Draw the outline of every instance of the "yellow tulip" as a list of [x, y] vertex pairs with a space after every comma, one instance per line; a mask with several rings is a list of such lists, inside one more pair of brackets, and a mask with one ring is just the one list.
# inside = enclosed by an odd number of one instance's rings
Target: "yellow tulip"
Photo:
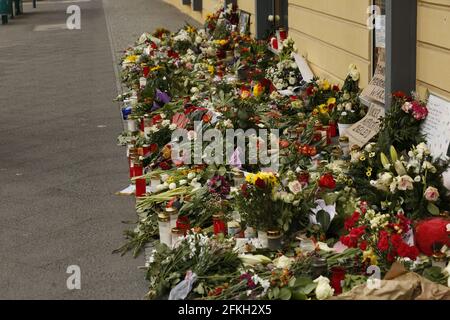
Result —
[[327, 105], [329, 106], [335, 104], [336, 104], [336, 98], [332, 97], [330, 97], [327, 101]]
[[323, 104], [318, 107], [318, 108], [321, 114], [327, 114], [328, 112], [328, 106], [324, 104]]
[[322, 88], [324, 91], [328, 91], [329, 90], [331, 86], [329, 82], [327, 81], [329, 80], [324, 80], [322, 83]]
[[253, 94], [255, 97], [259, 97], [264, 91], [264, 87], [260, 84], [259, 83], [255, 85], [253, 89]]
[[124, 60], [124, 62], [129, 63], [135, 63], [137, 61], [138, 57], [137, 55], [129, 55], [131, 56], [127, 56]]
[[373, 253], [372, 249], [370, 249], [368, 250], [363, 252], [363, 261], [370, 260], [371, 265], [377, 265], [377, 256]]

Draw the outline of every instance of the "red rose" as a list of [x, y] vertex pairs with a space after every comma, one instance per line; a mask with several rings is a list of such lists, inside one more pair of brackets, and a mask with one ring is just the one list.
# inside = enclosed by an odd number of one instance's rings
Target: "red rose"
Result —
[[163, 163], [162, 161], [159, 165], [159, 167], [163, 170], [169, 170], [171, 167], [168, 163], [164, 161]]
[[388, 262], [393, 263], [395, 260], [396, 256], [394, 252], [390, 251], [387, 255], [387, 258]]
[[398, 234], [393, 234], [390, 239], [391, 242], [393, 247], [394, 247], [397, 251], [399, 247], [404, 243], [402, 237]]
[[308, 87], [306, 91], [307, 95], [310, 96], [314, 94], [314, 85], [313, 87], [312, 85]]
[[349, 230], [354, 227], [357, 221], [359, 220], [360, 216], [359, 212], [357, 211], [355, 211], [351, 217], [345, 221], [344, 225], [346, 230]]
[[144, 66], [146, 67], [143, 67], [143, 75], [146, 79], [150, 71], [150, 68], [148, 66]]
[[412, 260], [416, 260], [416, 259], [419, 254], [419, 250], [414, 246], [410, 246], [403, 242], [398, 246], [397, 252], [400, 257], [406, 257], [411, 259]]
[[367, 245], [368, 247], [367, 241], [362, 241], [359, 246], [361, 250], [365, 251], [366, 249], [367, 251]]
[[153, 125], [161, 121], [162, 121], [162, 119], [161, 115], [157, 114], [159, 115], [155, 115], [152, 119], [152, 123]]
[[323, 188], [334, 189], [336, 188], [336, 183], [332, 174], [329, 173], [324, 175], [319, 179], [319, 186]]
[[393, 97], [394, 97], [398, 99], [404, 99], [406, 98], [406, 94], [405, 93], [401, 91], [398, 91], [393, 93]]
[[333, 85], [333, 91], [337, 91], [335, 92], [340, 91], [340, 89], [338, 85]]
[[378, 249], [383, 252], [387, 251], [389, 249], [389, 245], [388, 234], [386, 231], [383, 230], [379, 232], [379, 240], [377, 246]]
[[266, 188], [266, 184], [263, 179], [258, 178], [255, 182], [255, 184], [258, 188], [262, 189]]

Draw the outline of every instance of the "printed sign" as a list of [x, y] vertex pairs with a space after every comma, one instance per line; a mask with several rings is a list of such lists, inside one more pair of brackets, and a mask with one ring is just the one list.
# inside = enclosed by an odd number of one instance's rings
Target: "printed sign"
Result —
[[385, 111], [384, 107], [376, 104], [371, 103], [367, 115], [361, 120], [346, 130], [345, 135], [349, 137], [350, 144], [351, 146], [356, 145], [362, 147], [368, 143], [380, 130], [380, 118], [385, 116]]

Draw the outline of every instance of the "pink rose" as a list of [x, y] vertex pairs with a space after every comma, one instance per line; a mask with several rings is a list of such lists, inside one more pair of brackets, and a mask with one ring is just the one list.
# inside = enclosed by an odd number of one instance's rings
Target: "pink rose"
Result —
[[402, 107], [402, 109], [405, 113], [409, 113], [412, 108], [412, 104], [410, 102], [406, 102], [402, 105], [401, 109]]
[[440, 195], [438, 190], [436, 188], [432, 187], [428, 187], [425, 192], [424, 195], [427, 201], [433, 202], [437, 201]]
[[297, 194], [302, 191], [302, 184], [297, 180], [293, 181], [291, 181], [288, 185], [289, 189], [292, 193], [296, 195]]

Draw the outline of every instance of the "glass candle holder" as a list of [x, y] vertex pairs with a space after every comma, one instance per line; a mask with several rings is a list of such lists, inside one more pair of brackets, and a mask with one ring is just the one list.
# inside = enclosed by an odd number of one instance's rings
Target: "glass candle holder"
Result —
[[243, 172], [242, 171], [238, 171], [233, 173], [233, 179], [234, 187], [240, 187], [241, 185], [245, 183], [245, 176]]
[[234, 221], [229, 221], [227, 224], [228, 235], [233, 237], [237, 235], [241, 232], [241, 227], [239, 223], [239, 222], [232, 220]]
[[171, 228], [175, 228], [177, 226], [177, 222], [179, 214], [177, 209], [172, 207], [165, 208], [166, 214], [170, 216], [170, 222]]
[[[146, 192], [146, 180], [145, 178], [135, 179], [135, 182], [136, 188], [135, 193], [136, 197], [139, 197], [143, 196]], [[143, 175], [143, 168], [141, 160], [139, 158], [135, 158], [134, 160], [133, 158], [133, 171], [134, 177], [138, 177]]]
[[227, 229], [226, 231], [227, 227], [226, 224], [224, 220], [224, 215], [223, 213], [213, 214], [213, 224], [214, 234], [217, 235], [221, 233], [225, 235], [226, 235]]
[[180, 229], [175, 227], [171, 229], [171, 243], [172, 247], [175, 247], [180, 240], [184, 237], [184, 230]]
[[346, 159], [350, 157], [350, 151], [349, 138], [346, 136], [341, 136], [339, 139], [339, 144], [343, 154], [343, 157]]
[[328, 269], [327, 262], [325, 258], [318, 257], [314, 257], [311, 264], [311, 270], [314, 280], [322, 275], [325, 276], [327, 273]]
[[164, 213], [162, 213], [158, 215], [158, 221], [159, 231], [160, 241], [161, 243], [166, 245], [171, 248], [172, 243], [172, 239], [170, 223], [170, 216]]
[[282, 235], [280, 231], [278, 230], [268, 230], [267, 233], [267, 238], [268, 248], [273, 251], [280, 250], [282, 246]]
[[346, 274], [346, 272], [345, 268], [341, 267], [335, 267], [331, 268], [331, 275], [330, 284], [334, 290], [334, 294], [337, 295], [341, 294], [343, 290], [342, 287], [342, 282], [345, 278]]

